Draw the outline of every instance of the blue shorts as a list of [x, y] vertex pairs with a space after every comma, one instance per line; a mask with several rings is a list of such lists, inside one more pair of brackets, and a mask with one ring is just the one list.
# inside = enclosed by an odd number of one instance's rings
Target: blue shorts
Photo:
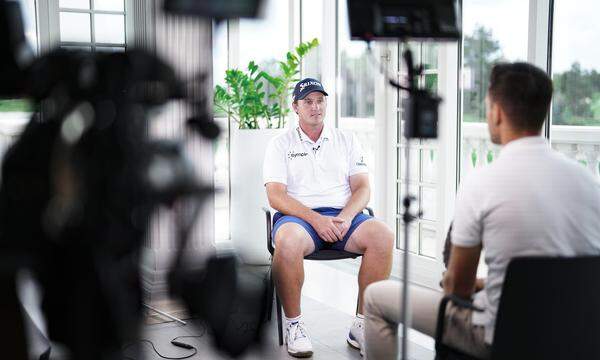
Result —
[[[275, 235], [280, 226], [286, 223], [296, 223], [302, 226], [310, 235], [313, 240], [315, 247], [315, 252], [324, 249], [330, 249], [342, 251], [345, 247], [347, 242], [351, 235], [361, 223], [372, 218], [371, 216], [363, 213], [362, 212], [356, 215], [352, 221], [349, 229], [342, 240], [333, 243], [327, 242], [320, 237], [309, 223], [297, 217], [287, 215], [277, 212], [273, 217], [273, 221], [274, 225], [271, 234], [273, 239], [275, 239]], [[325, 207], [312, 209], [322, 215], [334, 217], [338, 215], [341, 211], [341, 209]]]

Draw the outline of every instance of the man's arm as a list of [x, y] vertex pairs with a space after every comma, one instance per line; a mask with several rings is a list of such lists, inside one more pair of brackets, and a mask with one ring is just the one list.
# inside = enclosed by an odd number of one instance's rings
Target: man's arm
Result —
[[340, 218], [344, 219], [344, 223], [338, 225], [342, 231], [342, 237], [346, 234], [354, 217], [366, 207], [370, 198], [370, 187], [368, 173], [359, 173], [361, 174], [356, 174], [349, 177], [350, 186], [352, 194], [347, 203], [338, 216]]
[[452, 245], [448, 269], [443, 278], [443, 286], [445, 294], [453, 294], [462, 298], [470, 300], [475, 289], [477, 268], [482, 247], [480, 245], [472, 247], [465, 247]]
[[265, 185], [268, 199], [271, 207], [284, 214], [298, 217], [308, 222], [322, 239], [329, 242], [334, 242], [342, 239], [343, 237], [339, 229], [335, 224], [345, 221], [338, 217], [333, 217], [323, 216], [302, 204], [302, 203], [287, 194], [287, 185], [275, 182], [270, 182]]

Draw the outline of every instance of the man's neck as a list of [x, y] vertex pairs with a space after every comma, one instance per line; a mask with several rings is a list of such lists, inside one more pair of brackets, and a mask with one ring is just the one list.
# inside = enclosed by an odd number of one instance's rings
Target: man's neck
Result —
[[534, 136], [538, 136], [542, 135], [538, 132], [532, 131], [509, 131], [501, 135], [501, 145], [505, 145], [511, 142], [522, 138]]
[[324, 123], [320, 123], [319, 125], [311, 126], [308, 125], [301, 122], [300, 121], [299, 125], [303, 132], [314, 142], [316, 142], [319, 138], [324, 128]]

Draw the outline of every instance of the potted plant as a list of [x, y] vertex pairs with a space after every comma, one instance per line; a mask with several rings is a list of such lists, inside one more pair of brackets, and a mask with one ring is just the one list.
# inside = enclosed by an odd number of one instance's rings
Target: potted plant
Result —
[[294, 52], [288, 52], [284, 60], [277, 62], [279, 73], [274, 75], [262, 69], [253, 61], [248, 64], [247, 70], [229, 69], [225, 72], [225, 86], [216, 85], [214, 96], [215, 109], [225, 114], [232, 123], [230, 134], [230, 219], [231, 239], [243, 261], [250, 264], [269, 264], [269, 254], [265, 245], [266, 234], [264, 216], [260, 208], [268, 204], [262, 180], [262, 163], [267, 144], [272, 137], [285, 131], [286, 120], [290, 111], [289, 100], [295, 84], [299, 79], [301, 59], [318, 45], [318, 39], [298, 44]]

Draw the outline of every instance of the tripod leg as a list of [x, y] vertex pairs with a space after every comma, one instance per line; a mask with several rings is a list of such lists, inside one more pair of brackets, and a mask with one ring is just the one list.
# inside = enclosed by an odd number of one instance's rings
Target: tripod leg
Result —
[[159, 310], [151, 306], [144, 303], [142, 305], [155, 312], [161, 315], [178, 322], [182, 324], [182, 325], [186, 325], [186, 322], [169, 314]]

